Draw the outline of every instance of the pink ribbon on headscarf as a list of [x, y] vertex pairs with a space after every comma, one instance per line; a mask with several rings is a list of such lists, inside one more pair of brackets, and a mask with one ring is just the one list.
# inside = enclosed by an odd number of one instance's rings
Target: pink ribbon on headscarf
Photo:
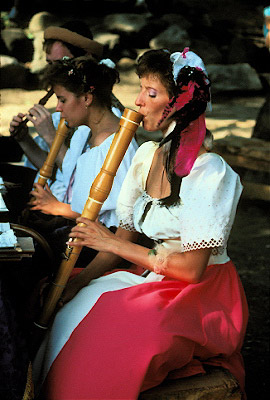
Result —
[[182, 53], [182, 57], [185, 58], [186, 58], [186, 53], [190, 52], [189, 51], [189, 47], [185, 47]]
[[192, 100], [195, 87], [196, 86], [198, 86], [195, 82], [191, 81], [190, 80], [187, 86], [182, 86], [181, 90], [183, 90], [183, 91], [177, 98], [174, 104], [174, 107], [177, 109], [175, 110], [179, 110], [184, 107], [185, 104]]
[[178, 176], [183, 177], [187, 176], [190, 172], [193, 166], [204, 140], [206, 131], [205, 114], [203, 113], [199, 118], [191, 122], [186, 129], [184, 129], [181, 133], [180, 145], [177, 153], [175, 162], [174, 171]]
[[184, 86], [181, 88], [181, 92], [176, 99], [175, 101], [173, 96], [170, 100], [168, 104], [165, 108], [161, 119], [159, 120], [158, 124], [159, 126], [171, 111], [173, 107], [177, 111], [184, 107], [188, 102], [192, 100], [195, 87], [196, 86], [198, 86], [196, 82], [191, 81], [187, 84], [189, 85]]

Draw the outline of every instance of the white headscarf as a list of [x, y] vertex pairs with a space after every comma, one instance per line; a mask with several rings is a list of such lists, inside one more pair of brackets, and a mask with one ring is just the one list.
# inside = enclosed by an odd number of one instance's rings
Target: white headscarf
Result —
[[[184, 52], [175, 52], [171, 54], [170, 59], [173, 64], [173, 75], [175, 83], [176, 83], [177, 78], [180, 71], [183, 67], [188, 66], [198, 68], [202, 70], [205, 74], [207, 78], [208, 76], [208, 72], [207, 74], [206, 68], [201, 58], [193, 52], [191, 50], [190, 52], [188, 47], [187, 47], [182, 51]], [[207, 105], [207, 111], [212, 111], [212, 107], [211, 102], [210, 100]]]

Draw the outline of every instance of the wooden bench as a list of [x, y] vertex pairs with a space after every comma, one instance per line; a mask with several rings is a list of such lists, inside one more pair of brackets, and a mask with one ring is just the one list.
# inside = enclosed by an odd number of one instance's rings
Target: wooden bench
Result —
[[233, 169], [240, 175], [244, 188], [243, 193], [243, 197], [260, 200], [269, 201], [270, 199], [270, 142], [255, 138], [248, 138], [230, 135], [222, 139], [215, 140], [213, 151], [222, 156]]
[[172, 380], [165, 380], [163, 383], [156, 387], [148, 390], [140, 394], [138, 400], [241, 400], [241, 391], [238, 383], [229, 371], [222, 368], [211, 367], [207, 369], [207, 373], [204, 375], [198, 375], [191, 377]]

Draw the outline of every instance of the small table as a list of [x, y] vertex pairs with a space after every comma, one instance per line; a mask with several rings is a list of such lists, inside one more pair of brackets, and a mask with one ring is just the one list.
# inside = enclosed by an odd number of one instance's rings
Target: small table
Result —
[[[33, 239], [34, 238], [26, 236], [22, 237], [18, 237], [16, 234], [17, 240], [17, 245], [13, 247], [0, 247], [0, 263], [5, 261], [19, 261], [26, 257], [31, 257], [35, 251]], [[1, 191], [3, 191], [3, 182], [0, 178], [0, 222], [8, 222], [8, 213], [9, 211], [6, 206], [2, 195]]]
[[35, 251], [34, 245], [33, 238], [29, 237], [17, 237], [18, 244], [19, 245], [13, 248], [1, 247], [0, 248], [0, 263], [4, 261], [6, 262], [9, 261], [20, 261], [24, 258], [28, 257], [32, 257]]

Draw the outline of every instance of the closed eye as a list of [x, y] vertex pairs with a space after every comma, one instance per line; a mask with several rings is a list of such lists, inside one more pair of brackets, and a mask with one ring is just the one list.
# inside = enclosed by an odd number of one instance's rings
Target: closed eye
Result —
[[157, 92], [155, 90], [151, 89], [149, 91], [149, 97], [154, 98], [157, 96]]
[[66, 101], [66, 99], [62, 97], [58, 97], [58, 101], [62, 103], [63, 105]]

